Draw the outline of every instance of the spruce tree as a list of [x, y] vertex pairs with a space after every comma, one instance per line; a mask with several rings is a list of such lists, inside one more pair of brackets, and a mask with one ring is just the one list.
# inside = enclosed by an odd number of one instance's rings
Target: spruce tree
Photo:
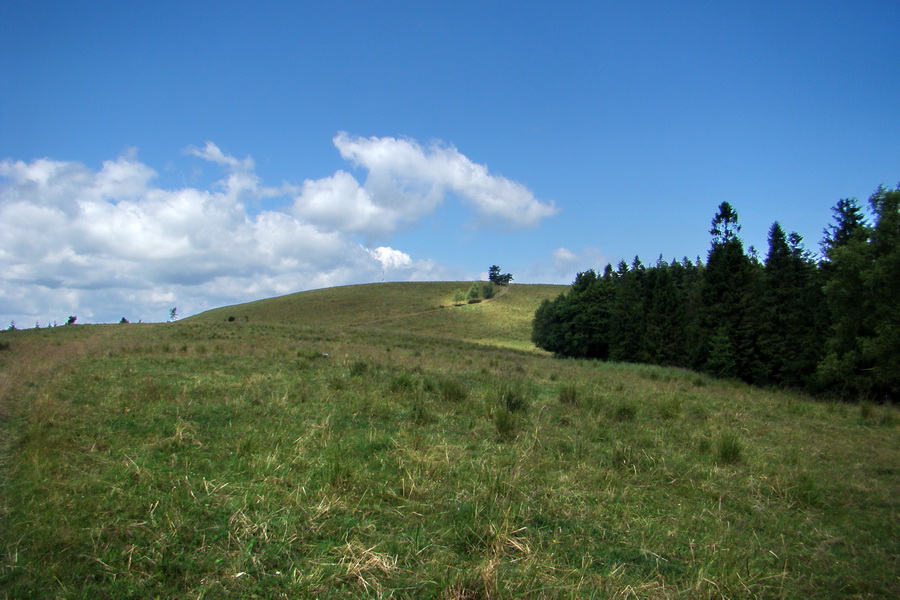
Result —
[[872, 370], [869, 374], [874, 396], [900, 402], [900, 185], [895, 189], [880, 188], [869, 201], [875, 220], [874, 231], [871, 239], [872, 253], [871, 269], [866, 274], [865, 281], [872, 295], [872, 310], [868, 317], [868, 328], [873, 334], [870, 340], [865, 340], [863, 347], [872, 364]]
[[765, 363], [767, 380], [772, 383], [798, 387], [806, 385], [820, 358], [822, 343], [821, 324], [819, 318], [821, 296], [816, 279], [815, 266], [802, 245], [802, 238], [796, 232], [786, 236], [780, 224], [775, 221], [769, 231], [769, 248], [765, 262], [762, 297], [762, 350]]
[[639, 362], [646, 361], [644, 350], [645, 317], [644, 310], [645, 291], [643, 287], [644, 267], [636, 256], [630, 269], [624, 261], [620, 261], [617, 270], [617, 275], [610, 310], [610, 359], [619, 362]]
[[649, 360], [654, 364], [680, 366], [686, 366], [685, 336], [686, 313], [684, 303], [668, 263], [660, 257], [655, 267], [647, 270], [645, 312], [646, 316], [644, 348]]
[[702, 304], [700, 320], [704, 337], [704, 370], [718, 376], [735, 377], [753, 382], [762, 380], [764, 369], [759, 353], [759, 333], [756, 328], [758, 322], [754, 315], [757, 305], [754, 265], [743, 249], [743, 244], [737, 234], [740, 230], [737, 213], [727, 202], [723, 201], [713, 219], [710, 231], [713, 239], [704, 274], [701, 296]]
[[869, 203], [875, 222], [869, 227], [846, 203], [835, 208], [836, 224], [828, 231], [824, 244], [827, 260], [825, 292], [832, 319], [832, 327], [827, 346], [827, 353], [819, 368], [823, 385], [855, 396], [900, 401], [900, 189], [887, 189], [880, 187], [870, 198]]
[[830, 330], [826, 347], [826, 354], [818, 368], [819, 387], [847, 396], [853, 396], [867, 393], [860, 377], [864, 369], [870, 368], [863, 359], [859, 340], [868, 335], [865, 329], [866, 314], [871, 308], [867, 296], [864, 275], [871, 261], [868, 239], [871, 234], [871, 228], [862, 216], [856, 199], [841, 199], [833, 209], [834, 223], [826, 231], [822, 246], [826, 261], [821, 265], [825, 279], [824, 291], [830, 315]]

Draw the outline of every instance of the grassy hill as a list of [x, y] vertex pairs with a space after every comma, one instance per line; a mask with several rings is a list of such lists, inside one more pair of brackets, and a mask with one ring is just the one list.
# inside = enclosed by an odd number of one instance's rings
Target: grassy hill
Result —
[[537, 307], [543, 299], [552, 299], [567, 290], [569, 286], [520, 284], [499, 288], [497, 298], [473, 304], [454, 305], [452, 299], [456, 290], [466, 291], [473, 282], [457, 282], [387, 283], [349, 286], [302, 292], [273, 299], [217, 309], [192, 317], [191, 322], [218, 323], [232, 318], [236, 321], [336, 329], [351, 327], [418, 333], [503, 346], [535, 349], [530, 340], [532, 318]]
[[555, 359], [530, 348], [530, 318], [540, 301], [562, 291], [562, 287], [514, 285], [490, 302], [454, 307], [449, 299], [464, 282], [338, 287], [211, 311], [174, 324], [82, 326], [0, 333], [0, 593], [9, 598], [143, 598], [147, 597], [374, 598], [882, 598], [900, 595], [899, 418], [894, 407], [821, 403], [786, 391], [762, 390], [685, 371], [633, 365]]

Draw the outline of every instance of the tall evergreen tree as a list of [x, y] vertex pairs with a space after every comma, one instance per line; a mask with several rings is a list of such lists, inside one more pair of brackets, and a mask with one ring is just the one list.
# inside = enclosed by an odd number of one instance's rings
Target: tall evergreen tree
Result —
[[686, 338], [685, 334], [686, 314], [684, 303], [668, 263], [660, 257], [655, 267], [647, 271], [645, 310], [646, 319], [645, 332], [645, 353], [649, 361], [653, 364], [686, 366]]
[[824, 384], [848, 394], [900, 401], [900, 189], [886, 189], [881, 187], [870, 197], [869, 204], [875, 223], [870, 226], [840, 203], [835, 212], [837, 222], [831, 229], [823, 245], [828, 259], [825, 292], [832, 319], [832, 330], [827, 346], [827, 354], [818, 369]]
[[701, 325], [704, 331], [704, 370], [719, 376], [736, 377], [753, 382], [761, 380], [764, 369], [758, 351], [758, 333], [754, 316], [757, 300], [754, 290], [754, 270], [752, 260], [744, 253], [742, 240], [736, 235], [740, 230], [737, 213], [728, 202], [723, 201], [713, 219], [710, 231], [713, 239], [705, 270], [701, 295], [702, 300]]
[[645, 360], [644, 347], [645, 320], [644, 309], [645, 292], [643, 288], [645, 268], [636, 256], [630, 270], [624, 261], [619, 262], [610, 313], [610, 360], [622, 362], [640, 362]]
[[835, 222], [826, 230], [822, 246], [825, 257], [822, 267], [825, 279], [824, 290], [830, 315], [830, 331], [827, 342], [826, 354], [818, 368], [819, 384], [822, 388], [846, 395], [857, 395], [867, 393], [860, 374], [871, 367], [863, 359], [859, 341], [868, 334], [865, 330], [866, 313], [871, 309], [863, 274], [868, 270], [871, 261], [869, 240], [871, 228], [865, 220], [856, 199], [841, 199], [832, 210]]
[[861, 207], [855, 198], [840, 199], [832, 209], [834, 222], [825, 229], [825, 236], [822, 243], [822, 250], [826, 257], [830, 259], [830, 253], [848, 243], [866, 229], [867, 223]]
[[766, 375], [769, 382], [798, 387], [806, 385], [820, 358], [823, 338], [819, 314], [822, 301], [816, 278], [815, 266], [802, 245], [802, 237], [795, 233], [786, 236], [779, 223], [775, 221], [769, 231], [769, 248], [765, 263], [763, 283], [761, 321], [762, 349], [767, 370]]
[[868, 316], [868, 330], [873, 332], [872, 338], [863, 342], [864, 353], [868, 354], [873, 366], [870, 376], [873, 392], [877, 397], [900, 401], [900, 185], [895, 189], [880, 188], [869, 201], [875, 220], [874, 230], [871, 240], [873, 262], [870, 271], [866, 273], [865, 282], [872, 294], [873, 309]]
[[705, 359], [704, 351], [702, 347], [703, 335], [700, 320], [702, 309], [702, 284], [705, 266], [699, 259], [695, 264], [685, 257], [681, 262], [672, 264], [672, 274], [683, 304], [683, 311], [684, 319], [683, 323], [685, 350], [684, 363], [680, 366], [688, 366], [697, 369], [701, 369]]

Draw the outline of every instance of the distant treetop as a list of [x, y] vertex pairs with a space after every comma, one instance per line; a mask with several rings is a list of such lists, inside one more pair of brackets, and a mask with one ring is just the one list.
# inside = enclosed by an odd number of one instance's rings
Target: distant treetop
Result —
[[502, 286], [508, 285], [513, 280], [513, 276], [509, 273], [501, 274], [500, 266], [494, 265], [490, 267], [489, 272], [488, 280], [493, 283]]

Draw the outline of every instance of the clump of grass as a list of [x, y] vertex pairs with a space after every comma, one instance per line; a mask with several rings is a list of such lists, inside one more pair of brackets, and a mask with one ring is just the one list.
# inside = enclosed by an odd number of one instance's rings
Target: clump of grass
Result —
[[417, 387], [417, 381], [410, 373], [402, 372], [391, 376], [389, 383], [389, 388], [392, 392], [397, 393], [409, 392], [413, 390]]
[[639, 451], [629, 444], [617, 441], [610, 455], [610, 462], [612, 467], [620, 470], [636, 472], [639, 461]]
[[366, 375], [373, 370], [372, 366], [369, 362], [362, 360], [355, 360], [350, 364], [349, 369], [350, 376], [355, 377], [361, 377]]
[[311, 348], [305, 348], [297, 351], [297, 357], [311, 361], [328, 356], [316, 350]]
[[701, 455], [706, 455], [710, 453], [711, 449], [711, 440], [705, 436], [701, 436], [697, 442], [697, 452]]
[[512, 439], [515, 435], [516, 425], [516, 417], [513, 411], [504, 406], [500, 406], [494, 410], [492, 417], [495, 428], [500, 438], [504, 440]]
[[558, 392], [558, 399], [561, 404], [572, 405], [578, 405], [578, 388], [573, 382], [561, 385]]
[[468, 391], [465, 385], [457, 379], [448, 377], [444, 377], [437, 381], [437, 390], [441, 400], [445, 402], [456, 403], [465, 401], [468, 397]]
[[623, 422], [634, 421], [637, 417], [637, 408], [632, 402], [622, 401], [613, 410], [612, 417], [614, 421]]
[[382, 580], [391, 576], [397, 571], [398, 557], [383, 553], [375, 552], [374, 548], [366, 548], [360, 541], [355, 540], [347, 543], [344, 547], [339, 549], [342, 555], [339, 564], [345, 571], [345, 579], [355, 583], [361, 591], [374, 592], [381, 598], [383, 586]]
[[875, 408], [873, 404], [869, 401], [862, 401], [859, 405], [859, 410], [861, 419], [868, 421], [874, 417], [875, 413]]
[[723, 431], [719, 436], [717, 443], [717, 455], [719, 460], [725, 464], [736, 464], [742, 461], [743, 447], [737, 435], [730, 431]]
[[792, 492], [793, 497], [803, 506], [815, 506], [820, 502], [821, 498], [820, 492], [817, 484], [814, 478], [808, 472], [802, 472], [796, 476]]
[[888, 427], [893, 426], [898, 422], [897, 410], [890, 406], [884, 406], [878, 421], [880, 425]]
[[668, 420], [678, 418], [681, 413], [682, 404], [680, 399], [676, 397], [669, 397], [661, 402], [658, 407], [658, 413], [660, 418]]
[[526, 411], [528, 407], [529, 401], [527, 391], [523, 383], [512, 380], [501, 382], [497, 385], [494, 391], [495, 400], [509, 411], [513, 413]]
[[421, 396], [417, 396], [412, 405], [410, 413], [410, 419], [415, 423], [421, 425], [427, 424], [433, 422], [434, 418], [428, 408], [427, 404]]

